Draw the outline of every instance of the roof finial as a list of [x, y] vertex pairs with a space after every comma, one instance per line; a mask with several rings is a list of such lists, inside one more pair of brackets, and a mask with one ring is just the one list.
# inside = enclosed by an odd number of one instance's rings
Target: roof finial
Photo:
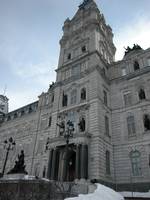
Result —
[[84, 9], [86, 5], [90, 2], [92, 1], [90, 0], [84, 0], [83, 3], [82, 2], [79, 6], [79, 9]]

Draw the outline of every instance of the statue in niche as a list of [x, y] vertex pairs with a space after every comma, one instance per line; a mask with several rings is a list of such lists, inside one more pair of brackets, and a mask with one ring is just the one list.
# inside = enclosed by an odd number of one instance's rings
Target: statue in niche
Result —
[[145, 130], [150, 130], [150, 119], [148, 115], [145, 115], [144, 118], [144, 124]]
[[86, 98], [86, 89], [84, 87], [81, 91], [81, 100], [85, 100]]
[[65, 106], [67, 106], [68, 99], [67, 95], [63, 93], [62, 104], [63, 108]]
[[85, 131], [85, 120], [82, 116], [82, 118], [78, 124], [79, 126], [80, 131], [83, 132]]
[[142, 100], [146, 98], [145, 95], [145, 93], [143, 89], [140, 89], [139, 94], [139, 99]]
[[21, 154], [19, 155], [18, 153], [18, 161], [15, 161], [15, 166], [7, 173], [10, 174], [28, 174], [25, 169], [26, 166], [24, 164], [24, 152], [25, 151], [21, 150]]

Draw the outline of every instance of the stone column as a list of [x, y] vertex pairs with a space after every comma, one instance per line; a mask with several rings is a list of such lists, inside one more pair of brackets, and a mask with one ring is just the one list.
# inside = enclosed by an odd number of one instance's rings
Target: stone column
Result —
[[53, 150], [54, 149], [50, 149], [49, 152], [49, 159], [48, 164], [47, 177], [49, 179], [51, 179], [51, 176], [52, 164]]
[[81, 146], [81, 163], [80, 168], [81, 178], [86, 179], [88, 178], [88, 146], [84, 144], [82, 145]]
[[67, 153], [69, 152], [65, 151], [63, 157], [63, 171], [62, 180], [65, 181], [66, 181], [67, 175]]
[[57, 154], [57, 150], [56, 148], [53, 152], [52, 163], [51, 175], [51, 179], [54, 180], [55, 180], [55, 173], [56, 169], [55, 171], [56, 165], [56, 158]]
[[76, 160], [75, 173], [75, 178], [78, 179], [80, 178], [80, 146], [78, 143], [76, 146]]

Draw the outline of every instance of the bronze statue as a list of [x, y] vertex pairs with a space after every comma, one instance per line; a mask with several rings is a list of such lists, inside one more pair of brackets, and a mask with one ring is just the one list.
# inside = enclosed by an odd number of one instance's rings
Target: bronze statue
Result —
[[80, 131], [83, 132], [85, 131], [85, 119], [83, 117], [78, 124], [79, 126]]
[[24, 152], [25, 151], [21, 150], [21, 154], [19, 155], [18, 153], [18, 161], [15, 161], [15, 166], [7, 173], [10, 174], [28, 174], [25, 169], [26, 166], [24, 164]]

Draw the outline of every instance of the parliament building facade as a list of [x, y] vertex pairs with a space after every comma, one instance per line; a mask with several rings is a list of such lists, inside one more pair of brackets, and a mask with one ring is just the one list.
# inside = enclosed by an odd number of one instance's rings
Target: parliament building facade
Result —
[[[63, 30], [63, 35], [60, 41], [60, 53], [57, 71], [56, 82], [51, 84], [47, 92], [41, 94], [37, 101], [11, 112], [7, 112], [8, 99], [1, 94], [0, 99], [1, 105], [0, 110], [0, 170], [2, 171], [6, 154], [4, 147], [4, 141], [12, 137], [16, 143], [15, 149], [9, 152], [5, 173], [7, 173], [14, 165], [16, 159], [21, 150], [24, 150], [26, 169], [29, 175], [34, 175], [38, 177], [45, 177], [51, 180], [66, 181], [87, 181], [92, 180], [96, 182], [100, 182], [120, 190], [130, 190], [133, 186], [138, 190], [144, 190], [149, 189], [150, 183], [150, 49], [143, 50], [139, 45], [134, 45], [132, 48], [128, 47], [122, 60], [115, 62], [114, 58], [116, 49], [113, 43], [113, 35], [111, 27], [106, 24], [104, 17], [93, 0], [84, 0], [74, 17], [70, 21], [69, 17], [64, 23]], [[66, 144], [66, 135], [71, 133], [67, 146]], [[69, 122], [73, 127], [71, 131], [68, 126]]]

